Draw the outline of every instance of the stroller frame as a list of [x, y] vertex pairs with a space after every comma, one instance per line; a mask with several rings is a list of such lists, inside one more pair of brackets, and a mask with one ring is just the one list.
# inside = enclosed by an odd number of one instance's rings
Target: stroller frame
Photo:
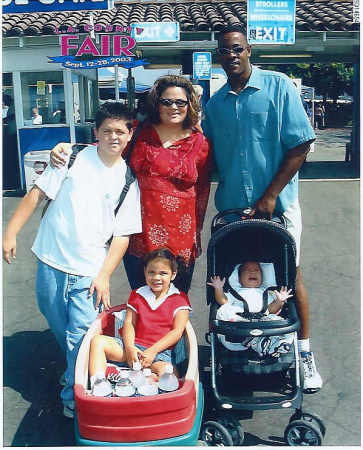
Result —
[[[202, 438], [206, 437], [207, 441], [214, 432], [210, 428], [216, 427], [219, 436], [230, 429], [230, 438], [226, 437], [225, 445], [242, 445], [243, 435], [238, 420], [252, 417], [254, 410], [263, 410], [296, 408], [285, 431], [285, 438], [290, 445], [302, 445], [306, 431], [304, 427], [304, 436], [296, 443], [295, 428], [290, 439], [292, 426], [298, 425], [309, 428], [309, 432], [313, 429], [314, 437], [307, 445], [320, 445], [326, 430], [320, 418], [302, 411], [303, 395], [303, 381], [304, 375], [297, 344], [297, 332], [300, 327], [300, 321], [297, 315], [295, 303], [296, 255], [295, 238], [286, 230], [283, 216], [276, 216], [271, 220], [246, 218], [243, 209], [225, 211], [216, 215], [211, 226], [211, 238], [209, 242], [207, 256], [207, 281], [214, 275], [227, 276], [236, 264], [249, 260], [274, 263], [277, 285], [291, 288], [294, 296], [285, 304], [281, 313], [281, 320], [262, 321], [257, 318], [239, 322], [229, 322], [216, 319], [217, 304], [214, 298], [214, 289], [207, 285], [207, 304], [211, 305], [209, 320], [209, 331], [205, 337], [211, 347], [210, 388], [213, 406], [206, 404], [206, 411], [218, 418], [218, 422], [206, 422], [202, 432]], [[220, 353], [239, 353], [224, 349], [217, 336], [219, 333], [233, 342], [241, 342], [245, 337], [283, 335], [288, 333], [294, 333], [293, 345], [289, 353], [290, 362], [286, 359], [286, 364], [280, 363], [263, 366], [259, 360], [254, 367], [259, 368], [256, 373], [252, 372], [254, 381], [265, 380], [273, 373], [281, 376], [282, 388], [277, 391], [270, 390], [271, 395], [254, 396], [250, 395], [231, 395], [226, 391], [231, 390], [231, 384], [218, 382], [222, 380], [227, 381], [224, 376], [220, 377], [220, 372], [227, 371], [220, 361]], [[244, 380], [242, 372], [239, 376], [239, 383], [248, 385], [248, 374]], [[237, 220], [225, 222], [231, 215], [237, 215]], [[237, 438], [233, 432], [237, 427], [239, 430]], [[307, 416], [312, 423], [304, 423]], [[247, 355], [248, 364], [253, 363]], [[214, 441], [211, 445], [218, 445]]]

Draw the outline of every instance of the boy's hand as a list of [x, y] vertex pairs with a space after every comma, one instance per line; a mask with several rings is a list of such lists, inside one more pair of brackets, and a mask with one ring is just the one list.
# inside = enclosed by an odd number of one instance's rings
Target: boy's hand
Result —
[[11, 264], [11, 257], [16, 260], [16, 237], [10, 237], [5, 235], [3, 241], [3, 259], [9, 264]]
[[143, 368], [148, 367], [150, 367], [154, 360], [157, 354], [157, 352], [150, 347], [142, 352], [141, 351], [140, 357], [140, 361], [142, 365]]
[[72, 144], [68, 143], [58, 143], [52, 150], [50, 154], [50, 164], [52, 168], [60, 168], [64, 166], [66, 164], [67, 160], [68, 159], [61, 155], [68, 155], [71, 151]]
[[219, 276], [212, 276], [210, 282], [207, 282], [207, 284], [212, 286], [216, 289], [219, 290], [223, 290], [223, 289], [225, 282], [225, 278], [224, 278], [221, 280]]
[[96, 301], [95, 309], [97, 310], [101, 301], [107, 311], [111, 307], [110, 296], [110, 278], [101, 274], [98, 274], [91, 284], [89, 292], [89, 297], [91, 297], [96, 289], [97, 294]]

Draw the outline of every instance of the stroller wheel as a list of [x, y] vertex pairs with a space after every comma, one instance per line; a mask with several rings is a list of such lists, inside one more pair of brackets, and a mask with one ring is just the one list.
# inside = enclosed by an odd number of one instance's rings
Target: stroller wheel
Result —
[[204, 441], [208, 446], [232, 446], [234, 445], [232, 437], [227, 428], [226, 428], [221, 424], [215, 421], [206, 421], [202, 426], [200, 434], [200, 439]]
[[235, 446], [239, 446], [243, 444], [244, 440], [244, 432], [243, 428], [240, 423], [237, 419], [225, 419], [221, 418], [223, 419], [218, 419], [218, 423], [225, 427], [229, 432], [232, 438], [234, 447]]
[[284, 436], [285, 440], [289, 446], [319, 446], [322, 444], [323, 438], [322, 434], [320, 430], [319, 426], [311, 422], [304, 420], [294, 420], [288, 424], [285, 430]]
[[314, 424], [318, 426], [320, 429], [322, 436], [324, 437], [326, 432], [326, 428], [323, 421], [321, 417], [316, 414], [311, 414], [313, 413], [303, 411], [299, 412], [300, 411], [296, 411], [291, 417], [289, 422], [291, 423], [292, 421], [296, 420], [300, 420], [300, 419]]

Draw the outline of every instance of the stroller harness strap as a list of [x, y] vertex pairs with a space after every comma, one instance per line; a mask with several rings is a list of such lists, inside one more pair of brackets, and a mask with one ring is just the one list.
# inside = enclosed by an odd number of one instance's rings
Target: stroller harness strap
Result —
[[261, 311], [253, 313], [250, 312], [249, 309], [247, 301], [239, 294], [236, 290], [229, 286], [229, 291], [235, 298], [243, 302], [244, 311], [241, 313], [236, 313], [239, 315], [247, 319], [258, 319], [262, 318], [265, 314], [267, 310], [268, 306], [268, 289], [265, 290], [263, 294], [263, 303]]

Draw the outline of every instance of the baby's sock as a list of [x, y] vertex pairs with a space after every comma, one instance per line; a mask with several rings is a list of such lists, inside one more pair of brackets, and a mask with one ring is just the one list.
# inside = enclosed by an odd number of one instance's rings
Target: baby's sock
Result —
[[101, 371], [98, 371], [95, 375], [91, 376], [90, 379], [91, 389], [92, 389], [96, 380], [99, 379], [105, 378], [105, 372]]
[[309, 352], [310, 350], [310, 342], [309, 338], [305, 339], [299, 339], [298, 342], [298, 348], [299, 352]]

